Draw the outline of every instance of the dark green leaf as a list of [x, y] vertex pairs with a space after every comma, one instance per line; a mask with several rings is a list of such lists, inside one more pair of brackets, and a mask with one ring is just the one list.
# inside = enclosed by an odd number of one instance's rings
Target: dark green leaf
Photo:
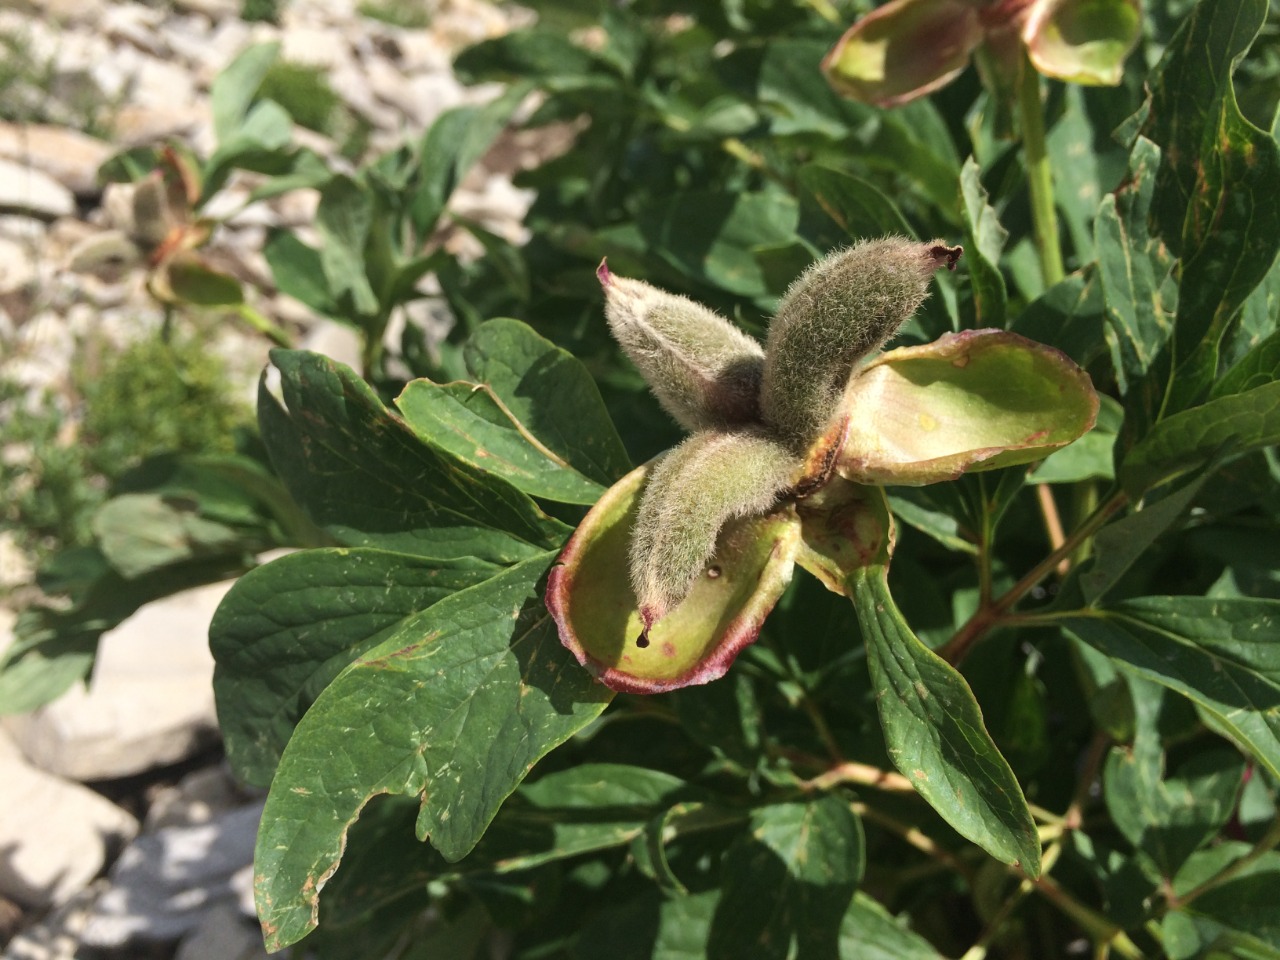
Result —
[[914, 237], [914, 233], [899, 210], [892, 201], [871, 184], [843, 171], [818, 164], [808, 164], [797, 172], [797, 181], [813, 199], [851, 238], [859, 239], [881, 235], [896, 235]]
[[283, 405], [261, 385], [259, 393], [259, 419], [263, 436], [282, 480], [313, 520], [342, 542], [440, 558], [471, 556], [507, 565], [559, 544], [570, 533], [566, 526], [542, 514], [526, 496], [499, 478], [488, 475], [417, 438], [400, 419], [387, 412], [370, 388], [347, 368], [319, 356], [297, 351], [274, 351], [272, 357], [282, 375]]
[[340, 313], [326, 281], [320, 253], [300, 240], [293, 232], [278, 230], [271, 233], [262, 251], [272, 271], [273, 280], [281, 292], [293, 297], [321, 315], [340, 320], [346, 319]]
[[637, 216], [639, 227], [655, 253], [693, 278], [742, 296], [759, 297], [767, 293], [765, 278], [754, 256], [756, 249], [776, 246], [794, 239], [798, 210], [795, 200], [779, 189], [756, 192], [690, 192], [677, 194], [643, 209]]
[[839, 957], [843, 960], [941, 960], [941, 956], [928, 942], [891, 916], [880, 904], [862, 892], [857, 892], [840, 926]]
[[293, 554], [252, 571], [238, 580], [221, 604], [210, 627], [210, 648], [217, 663], [214, 681], [222, 734], [230, 761], [238, 776], [255, 785], [267, 786], [296, 723], [319, 694], [348, 664], [384, 639], [407, 618], [459, 590], [481, 583], [500, 569], [469, 558], [443, 561], [371, 549], [316, 549]]
[[[1103, 795], [1115, 825], [1133, 846], [1151, 858], [1164, 878], [1171, 881], [1182, 865], [1201, 846], [1215, 837], [1234, 809], [1244, 773], [1244, 762], [1237, 752], [1225, 748], [1198, 753], [1181, 765], [1174, 775], [1165, 779], [1165, 756], [1160, 743], [1159, 718], [1160, 697], [1134, 695], [1135, 731], [1132, 746], [1113, 749], [1106, 762]], [[1161, 688], [1132, 676], [1131, 687], [1149, 686], [1162, 693]]]
[[164, 567], [136, 580], [128, 580], [113, 570], [97, 549], [78, 551], [88, 561], [80, 571], [70, 607], [32, 606], [20, 615], [14, 629], [15, 640], [0, 659], [0, 713], [26, 713], [60, 696], [79, 681], [88, 678], [100, 636], [125, 620], [145, 604], [179, 591], [233, 577], [245, 570], [245, 559], [223, 555]]
[[1114, 659], [1117, 664], [1191, 699], [1211, 725], [1240, 745], [1276, 775], [1280, 775], [1280, 601], [1191, 597], [1151, 597], [1119, 603], [1082, 617], [1083, 611], [1071, 616], [1066, 624], [1077, 637]]
[[1047, 146], [1053, 169], [1054, 195], [1073, 245], [1077, 263], [1082, 265], [1093, 260], [1093, 221], [1101, 199], [1099, 163], [1094, 146], [1094, 132], [1085, 108], [1084, 91], [1077, 85], [1067, 83], [1064, 87], [1065, 101], [1062, 115], [1047, 136]]
[[[1189, 903], [1165, 917], [1162, 926], [1167, 951], [1173, 960], [1195, 957], [1238, 957], [1247, 960], [1276, 960], [1280, 955], [1280, 926], [1274, 906], [1274, 893], [1280, 883], [1280, 853], [1266, 852], [1252, 862], [1240, 866], [1229, 879], [1203, 892]], [[1248, 850], [1247, 845], [1228, 843], [1198, 855], [1189, 862], [1177, 879], [1176, 893], [1183, 895], [1243, 857]]]
[[786, 803], [757, 808], [752, 813], [749, 833], [731, 846], [725, 858], [723, 890], [706, 950], [709, 960], [735, 960], [745, 957], [783, 960], [793, 954], [802, 960], [834, 956], [842, 920], [863, 872], [865, 858], [861, 826], [845, 798], [831, 793], [810, 803]]
[[1134, 146], [1124, 187], [1104, 198], [1095, 223], [1095, 243], [1114, 368], [1123, 392], [1143, 379], [1173, 332], [1173, 324], [1162, 303], [1161, 289], [1171, 264], [1166, 250], [1149, 234], [1147, 226], [1161, 154], [1151, 142], [1140, 138]]
[[1120, 476], [1125, 487], [1134, 497], [1166, 480], [1192, 470], [1200, 469], [1216, 458], [1226, 457], [1280, 442], [1280, 380], [1244, 392], [1218, 398], [1160, 421], [1129, 453], [1122, 465]]
[[975, 313], [974, 326], [980, 328], [1004, 328], [1007, 299], [1005, 282], [998, 265], [1009, 232], [999, 223], [995, 210], [987, 203], [987, 193], [980, 182], [980, 168], [972, 157], [966, 161], [960, 176], [961, 206], [965, 230], [965, 261], [970, 275]]
[[257, 902], [269, 950], [298, 941], [314, 926], [318, 890], [341, 858], [346, 831], [372, 796], [385, 793], [423, 796], [417, 833], [452, 861], [471, 851], [502, 804], [540, 757], [598, 716], [613, 695], [581, 670], [559, 643], [554, 624], [541, 601], [542, 578], [552, 557], [548, 554], [531, 559], [484, 583], [450, 596], [412, 619], [346, 669], [321, 694], [299, 724], [282, 757], [265, 807], [255, 860]]
[[166, 273], [169, 287], [179, 300], [195, 306], [211, 307], [236, 305], [244, 302], [244, 294], [240, 282], [232, 276], [207, 268], [201, 263], [190, 260], [181, 259], [169, 264]]
[[1145, 81], [1150, 94], [1141, 134], [1159, 146], [1164, 156], [1157, 183], [1158, 204], [1153, 211], [1158, 231], [1176, 253], [1186, 253], [1179, 248], [1189, 208], [1194, 204], [1205, 132], [1214, 126], [1222, 97], [1230, 83], [1231, 73], [1261, 28], [1268, 8], [1265, 0], [1201, 0], [1184, 20], [1167, 47], [1164, 56]]
[[430, 234], [453, 192], [467, 172], [489, 148], [510, 120], [513, 112], [529, 92], [529, 84], [519, 83], [511, 86], [501, 95], [483, 106], [466, 106], [447, 111], [437, 118], [423, 139], [420, 153], [421, 177], [410, 204], [410, 216], [419, 236], [425, 237]]
[[316, 226], [322, 241], [319, 254], [330, 297], [337, 302], [349, 296], [352, 307], [358, 315], [372, 315], [378, 310], [379, 304], [366, 272], [365, 249], [373, 219], [372, 195], [350, 178], [339, 176], [329, 181], [322, 190], [316, 216]]
[[580, 361], [516, 320], [496, 319], [481, 326], [468, 343], [463, 354], [474, 382], [439, 385], [423, 380], [411, 382], [396, 402], [410, 427], [424, 439], [487, 471], [503, 477], [527, 493], [563, 502], [590, 504], [597, 500], [607, 486], [631, 468], [592, 378]]
[[1033, 483], [1072, 483], [1090, 479], [1114, 479], [1114, 448], [1118, 431], [1123, 418], [1123, 412], [1118, 403], [1110, 397], [1100, 396], [1099, 414], [1094, 428], [1078, 440], [1049, 456], [1030, 473], [1028, 480]]
[[201, 516], [197, 502], [152, 493], [122, 494], [109, 500], [94, 516], [93, 527], [101, 550], [113, 567], [127, 579], [133, 579], [171, 564], [213, 554], [236, 553], [242, 542], [240, 530]]
[[911, 631], [890, 596], [882, 565], [854, 569], [849, 580], [867, 646], [868, 661], [890, 758], [926, 801], [958, 832], [1004, 863], [1018, 863], [1030, 877], [1040, 872], [1040, 846], [1036, 828], [1016, 778], [986, 730], [978, 704], [962, 675], [925, 646]]
[[1275, 382], [1280, 379], [1280, 331], [1276, 331], [1258, 344], [1213, 385], [1211, 395], [1212, 399], [1243, 393]]
[[1095, 537], [1092, 562], [1080, 573], [1079, 581], [1086, 604], [1091, 605], [1113, 587], [1145, 550], [1187, 510], [1208, 477], [1205, 473], [1151, 505], [1104, 527]]

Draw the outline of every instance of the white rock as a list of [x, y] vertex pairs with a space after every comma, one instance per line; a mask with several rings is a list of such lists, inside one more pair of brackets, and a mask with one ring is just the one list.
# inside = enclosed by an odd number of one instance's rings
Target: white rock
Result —
[[263, 960], [267, 958], [261, 931], [257, 924], [243, 917], [235, 907], [225, 904], [220, 904], [208, 911], [194, 931], [183, 939], [173, 960]]
[[36, 769], [19, 756], [0, 755], [0, 849], [6, 852], [0, 859], [0, 893], [28, 906], [41, 909], [67, 902], [103, 869], [109, 842], [132, 839], [139, 828], [133, 817], [93, 791]]
[[163, 20], [163, 11], [134, 3], [109, 4], [102, 13], [98, 29], [114, 41], [127, 43], [152, 56], [167, 57], [171, 52], [157, 28]]
[[137, 146], [177, 137], [192, 137], [208, 118], [208, 107], [203, 102], [189, 105], [185, 108], [174, 106], [147, 106], [128, 103], [112, 116], [112, 138], [120, 142], [122, 146]]
[[40, 170], [8, 160], [0, 159], [0, 209], [18, 210], [37, 216], [50, 219], [71, 214], [75, 208], [74, 198], [70, 190]]
[[308, 25], [286, 25], [282, 35], [281, 57], [284, 61], [331, 69], [351, 64], [352, 60], [350, 47], [343, 33], [330, 29]]
[[201, 14], [216, 22], [227, 17], [238, 17], [241, 10], [241, 0], [175, 0], [174, 5], [177, 9], [189, 12]]
[[12, 160], [45, 173], [79, 196], [98, 193], [97, 170], [114, 152], [110, 144], [74, 130], [49, 125], [0, 123], [0, 157]]
[[38, 273], [34, 252], [29, 244], [0, 237], [0, 295], [27, 287], [36, 280]]
[[106, 886], [105, 881], [101, 879], [79, 893], [67, 903], [55, 909], [35, 924], [19, 932], [5, 949], [2, 960], [76, 960], [80, 955], [80, 938], [93, 904]]
[[304, 338], [300, 348], [316, 352], [359, 370], [362, 362], [362, 338], [352, 327], [327, 319], [320, 319]]
[[207, 646], [207, 628], [215, 608], [230, 586], [230, 581], [185, 591], [150, 604], [102, 637], [90, 689], [78, 688], [31, 714], [6, 718], [6, 724], [30, 760], [42, 768], [73, 779], [90, 780], [122, 777], [184, 759], [217, 740], [217, 728], [212, 689], [213, 662]]
[[262, 804], [256, 803], [232, 811], [207, 824], [191, 827], [171, 827], [140, 837], [125, 850], [110, 872], [111, 886], [97, 902], [83, 934], [83, 942], [90, 947], [109, 948], [136, 941], [155, 942], [173, 940], [197, 928], [208, 911], [222, 904], [233, 909], [239, 898], [231, 879], [251, 863]]
[[245, 794], [238, 786], [225, 765], [219, 765], [198, 770], [187, 775], [177, 785], [160, 790], [153, 799], [145, 820], [145, 831], [151, 833], [163, 828], [179, 826], [192, 826], [207, 823], [245, 803]]
[[134, 82], [131, 92], [131, 101], [134, 105], [158, 108], [189, 108], [195, 97], [195, 85], [188, 71], [178, 64], [147, 56], [139, 57], [139, 64], [134, 76]]

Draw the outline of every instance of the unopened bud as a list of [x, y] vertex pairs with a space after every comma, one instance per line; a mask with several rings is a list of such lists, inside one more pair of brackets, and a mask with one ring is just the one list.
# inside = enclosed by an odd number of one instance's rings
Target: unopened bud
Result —
[[687, 298], [658, 289], [645, 282], [614, 276], [603, 261], [597, 273], [606, 294], [606, 316], [614, 337], [650, 385], [659, 402], [676, 421], [690, 431], [729, 427], [758, 421], [759, 414], [759, 389], [765, 359], [760, 345], [725, 318]]
[[963, 249], [935, 242], [923, 243], [892, 237], [862, 242], [814, 264], [790, 286], [769, 328], [761, 397], [763, 419], [796, 453], [802, 453], [820, 436], [836, 408], [853, 371], [863, 359], [883, 345], [914, 312], [927, 295], [930, 275], [943, 265], [952, 270]]
[[704, 573], [715, 552], [718, 537], [724, 525], [734, 518], [764, 514], [794, 481], [801, 461], [784, 447], [756, 430], [732, 432], [709, 431], [696, 434], [664, 456], [656, 465], [643, 494], [630, 547], [630, 574], [644, 625], [648, 629], [686, 596], [696, 578]]

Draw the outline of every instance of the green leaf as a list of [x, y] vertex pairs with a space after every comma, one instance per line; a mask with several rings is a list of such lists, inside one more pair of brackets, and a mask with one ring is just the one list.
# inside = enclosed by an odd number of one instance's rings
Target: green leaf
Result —
[[793, 241], [799, 210], [795, 200], [781, 190], [771, 189], [757, 192], [682, 192], [643, 208], [635, 219], [653, 252], [689, 276], [740, 296], [761, 297], [768, 293], [765, 277], [753, 251]]
[[474, 847], [501, 805], [539, 759], [600, 714], [613, 695], [576, 666], [558, 642], [553, 624], [541, 602], [541, 582], [550, 554], [531, 559], [484, 583], [450, 596], [412, 619], [346, 669], [321, 694], [299, 724], [282, 757], [265, 807], [255, 858], [256, 895], [269, 950], [293, 944], [315, 926], [318, 891], [341, 859], [346, 831], [372, 796], [385, 793], [422, 796], [417, 832], [449, 860], [459, 859]]
[[79, 681], [88, 679], [101, 635], [124, 621], [146, 603], [190, 588], [237, 576], [246, 566], [243, 558], [222, 555], [164, 567], [136, 580], [128, 580], [112, 569], [99, 550], [89, 548], [73, 551], [75, 560], [86, 568], [76, 571], [82, 581], [72, 594], [70, 606], [31, 606], [20, 614], [14, 629], [14, 641], [0, 658], [0, 713], [26, 713], [59, 697]]
[[1170, 267], [1170, 258], [1158, 240], [1149, 234], [1147, 223], [1156, 187], [1160, 153], [1152, 142], [1139, 138], [1132, 151], [1125, 186], [1104, 198], [1094, 225], [1094, 239], [1114, 367], [1123, 394], [1143, 379], [1172, 334], [1173, 324], [1162, 303], [1161, 290]]
[[231, 306], [244, 302], [244, 294], [240, 281], [229, 275], [213, 270], [194, 260], [181, 258], [169, 264], [166, 271], [169, 288], [177, 299], [191, 305], [204, 307]]
[[[1280, 854], [1268, 850], [1250, 863], [1240, 864], [1227, 881], [1217, 884], [1180, 908], [1166, 915], [1161, 928], [1171, 960], [1188, 960], [1194, 956], [1221, 956], [1242, 957], [1246, 960], [1276, 960], [1280, 955], [1280, 924], [1276, 923], [1275, 898], [1276, 883], [1280, 883]], [[1224, 844], [1192, 857], [1175, 880], [1174, 887], [1179, 896], [1185, 895], [1247, 854], [1249, 847], [1243, 844]]]
[[1072, 241], [1076, 262], [1082, 265], [1093, 260], [1093, 224], [1101, 198], [1099, 184], [1103, 181], [1094, 144], [1094, 131], [1086, 110], [1084, 93], [1079, 86], [1067, 84], [1063, 87], [1064, 105], [1061, 117], [1048, 134], [1047, 145], [1054, 178], [1054, 198]]
[[467, 106], [448, 110], [437, 118], [422, 140], [420, 155], [421, 176], [410, 203], [409, 212], [418, 235], [424, 238], [430, 234], [457, 186], [471, 167], [480, 159], [507, 125], [514, 111], [529, 93], [529, 83], [517, 83], [508, 87], [500, 96], [481, 106]]
[[1178, 490], [1132, 514], [1107, 525], [1095, 536], [1092, 559], [1078, 576], [1085, 603], [1091, 606], [1117, 583], [1144, 551], [1188, 509], [1210, 474], [1205, 472]]
[[262, 434], [281, 479], [314, 521], [345, 545], [374, 547], [438, 558], [474, 556], [494, 563], [510, 564], [560, 544], [570, 531], [566, 526], [544, 515], [527, 497], [498, 477], [490, 476], [417, 438], [401, 421], [386, 410], [371, 389], [349, 369], [312, 353], [278, 350], [271, 355], [282, 377], [283, 405], [261, 384], [259, 392], [259, 420]]
[[370, 316], [378, 311], [379, 303], [368, 278], [365, 261], [365, 250], [373, 220], [373, 197], [350, 177], [336, 176], [322, 188], [316, 216], [316, 227], [321, 237], [320, 258], [330, 297], [337, 303], [348, 297], [352, 309], [359, 315]]
[[1004, 328], [1006, 324], [1007, 295], [1005, 282], [999, 268], [1000, 258], [1009, 232], [999, 223], [996, 212], [988, 203], [987, 193], [980, 180], [980, 166], [971, 156], [965, 163], [960, 176], [961, 210], [965, 232], [965, 260], [970, 276], [975, 311], [974, 326], [982, 328]]
[[1230, 83], [1231, 74], [1263, 24], [1267, 10], [1266, 0], [1201, 0], [1180, 25], [1159, 63], [1145, 80], [1150, 94], [1141, 134], [1159, 146], [1164, 157], [1157, 180], [1156, 195], [1160, 200], [1153, 210], [1158, 232], [1176, 253], [1188, 253], [1180, 248], [1189, 210], [1196, 202], [1195, 192], [1200, 175], [1205, 132], [1214, 127], [1221, 100]]
[[1118, 603], [1093, 612], [1076, 611], [1064, 623], [1079, 639], [1112, 658], [1119, 666], [1184, 695], [1192, 701], [1211, 725], [1253, 755], [1275, 776], [1280, 771], [1280, 601], [1191, 597], [1149, 597]]
[[1232, 456], [1280, 442], [1280, 380], [1242, 392], [1218, 398], [1160, 421], [1129, 453], [1122, 465], [1120, 477], [1125, 488], [1134, 497], [1173, 477], [1202, 468], [1215, 459]]
[[312, 549], [287, 556], [241, 576], [221, 603], [210, 627], [210, 648], [216, 662], [214, 685], [222, 734], [229, 760], [238, 776], [255, 785], [267, 786], [295, 725], [318, 695], [348, 664], [391, 634], [405, 619], [460, 590], [479, 584], [499, 572], [499, 568], [471, 559], [437, 560], [373, 549]]
[[839, 938], [839, 957], [843, 960], [941, 960], [941, 956], [928, 942], [895, 919], [877, 901], [859, 891], [854, 897], [841, 923]]
[[730, 847], [725, 857], [723, 887], [707, 945], [708, 960], [737, 960], [746, 956], [763, 960], [785, 960], [794, 948], [799, 958], [835, 956], [841, 923], [866, 864], [862, 830], [846, 799], [837, 794], [829, 794], [807, 803], [782, 803], [753, 809], [748, 833]]
[[1210, 396], [1215, 399], [1246, 392], [1280, 380], [1280, 331], [1276, 331], [1258, 344], [1214, 384]]
[[[1184, 863], [1200, 847], [1213, 839], [1234, 811], [1245, 768], [1243, 759], [1233, 749], [1211, 749], [1191, 756], [1171, 777], [1165, 778], [1165, 756], [1161, 746], [1158, 722], [1162, 696], [1134, 696], [1135, 734], [1131, 747], [1113, 748], [1107, 758], [1104, 777], [1104, 798], [1114, 824], [1133, 846], [1151, 858], [1165, 879], [1171, 881]], [[1161, 688], [1132, 676], [1130, 686], [1146, 685], [1163, 694]]]
[[278, 57], [280, 45], [277, 41], [249, 46], [215, 77], [210, 88], [210, 102], [216, 137], [220, 143], [232, 136], [243, 121], [268, 70]]
[[119, 573], [128, 579], [133, 579], [168, 565], [194, 558], [237, 551], [243, 543], [241, 531], [227, 525], [201, 516], [196, 502], [154, 493], [123, 494], [108, 500], [93, 517], [93, 528], [103, 554]]
[[986, 730], [978, 704], [963, 676], [917, 639], [890, 596], [884, 565], [868, 565], [850, 571], [849, 585], [866, 642], [869, 665], [889, 757], [920, 794], [956, 831], [1004, 863], [1017, 863], [1030, 877], [1039, 876], [1040, 846], [1036, 829], [1016, 777]]
[[1110, 480], [1114, 478], [1114, 448], [1123, 416], [1122, 407], [1110, 397], [1101, 395], [1098, 419], [1093, 429], [1077, 440], [1050, 455], [1029, 474], [1028, 481], [1034, 483], [1073, 483], [1090, 479], [1103, 479]]
[[1241, 116], [1232, 86], [1228, 83], [1206, 128], [1200, 150], [1193, 198], [1183, 229], [1182, 263], [1177, 321], [1178, 378], [1173, 410], [1201, 400], [1217, 373], [1220, 344], [1242, 305], [1271, 269], [1280, 248], [1280, 193], [1274, 186], [1280, 179], [1280, 147], [1271, 133], [1260, 129]]
[[593, 504], [613, 481], [630, 470], [628, 459], [594, 383], [582, 363], [517, 320], [497, 319], [482, 325], [467, 344], [463, 355], [474, 381], [440, 385], [424, 380], [410, 382], [396, 402], [408, 425], [427, 442], [447, 450], [477, 467], [504, 478], [525, 492], [561, 502]]
[[264, 246], [263, 253], [272, 272], [272, 277], [280, 292], [293, 297], [319, 314], [339, 320], [348, 320], [341, 313], [326, 281], [320, 253], [300, 240], [294, 233], [286, 230], [273, 230]]
[[816, 163], [804, 165], [797, 173], [796, 179], [823, 211], [855, 240], [879, 235], [897, 235], [915, 238], [915, 234], [893, 201], [868, 182], [843, 171]]

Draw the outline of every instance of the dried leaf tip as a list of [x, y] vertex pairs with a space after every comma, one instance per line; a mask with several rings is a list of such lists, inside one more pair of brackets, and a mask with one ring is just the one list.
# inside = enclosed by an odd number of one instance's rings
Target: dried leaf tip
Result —
[[607, 265], [607, 258], [603, 258], [596, 271], [597, 278], [603, 288], [608, 289], [612, 282], [613, 276]]
[[958, 261], [963, 253], [963, 247], [959, 245], [949, 246], [939, 243], [935, 243], [929, 247], [929, 255], [934, 258], [935, 269], [945, 266], [947, 270], [954, 272]]

